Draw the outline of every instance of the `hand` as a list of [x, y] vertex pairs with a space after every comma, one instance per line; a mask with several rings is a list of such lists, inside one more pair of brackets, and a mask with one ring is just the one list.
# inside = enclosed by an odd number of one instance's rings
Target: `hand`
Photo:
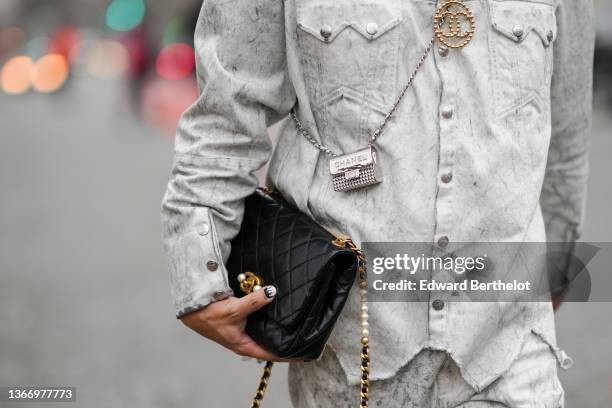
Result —
[[267, 286], [262, 289], [253, 292], [241, 298], [231, 297], [224, 300], [212, 303], [200, 310], [185, 315], [180, 319], [184, 324], [201, 335], [217, 343], [241, 356], [253, 357], [262, 360], [281, 362], [292, 362], [294, 361], [277, 357], [260, 346], [249, 336], [244, 331], [248, 315], [267, 305], [273, 301], [276, 294], [276, 288], [272, 286]]

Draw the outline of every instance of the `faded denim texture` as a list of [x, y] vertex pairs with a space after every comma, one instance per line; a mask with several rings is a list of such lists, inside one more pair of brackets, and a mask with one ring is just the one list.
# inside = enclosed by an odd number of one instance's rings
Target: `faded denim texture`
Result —
[[[481, 391], [476, 391], [462, 378], [459, 368], [447, 354], [441, 351], [423, 350], [391, 378], [371, 383], [369, 407], [400, 408], [509, 408], [557, 408], [563, 406], [564, 393], [556, 373], [556, 360], [550, 353], [548, 344], [535, 334], [529, 334], [526, 338], [518, 358], [514, 360], [509, 368], [501, 377]], [[291, 365], [289, 369], [289, 389], [294, 408], [350, 408], [356, 405], [356, 396], [360, 395], [359, 385], [348, 385], [337, 358], [332, 353], [326, 352], [321, 360], [314, 363]]]
[[[504, 242], [575, 241], [580, 235], [583, 221], [591, 111], [592, 61], [594, 36], [592, 2], [584, 0], [466, 0], [476, 18], [476, 33], [470, 45], [446, 54], [435, 47], [376, 145], [384, 176], [383, 184], [344, 194], [332, 191], [326, 156], [297, 133], [293, 122], [285, 117], [295, 104], [301, 120], [314, 136], [335, 151], [346, 153], [365, 147], [369, 132], [378, 125], [405, 83], [432, 35], [432, 17], [436, 3], [424, 0], [204, 0], [195, 35], [200, 98], [184, 113], [177, 131], [174, 171], [162, 204], [163, 242], [169, 257], [175, 308], [179, 315], [205, 306], [229, 290], [224, 262], [230, 253], [230, 240], [239, 232], [244, 200], [258, 186], [254, 171], [269, 162], [268, 183], [280, 190], [287, 199], [318, 222], [350, 235], [356, 242], [371, 241], [437, 242], [443, 236], [454, 242]], [[547, 303], [449, 303], [441, 310], [434, 310], [429, 303], [372, 303], [370, 317], [373, 379], [389, 379], [425, 347], [450, 353], [466, 382], [478, 392], [485, 389], [511, 367], [534, 330], [549, 344], [551, 353], [565, 367], [570, 361], [556, 345], [552, 307]], [[359, 294], [354, 290], [329, 342], [352, 385], [359, 381]], [[265, 128], [282, 119], [274, 150]], [[323, 25], [332, 29], [328, 42], [320, 35]], [[377, 23], [376, 34], [368, 34], [367, 24]], [[452, 180], [444, 184], [440, 176], [452, 172]], [[220, 265], [210, 268], [210, 259]]]

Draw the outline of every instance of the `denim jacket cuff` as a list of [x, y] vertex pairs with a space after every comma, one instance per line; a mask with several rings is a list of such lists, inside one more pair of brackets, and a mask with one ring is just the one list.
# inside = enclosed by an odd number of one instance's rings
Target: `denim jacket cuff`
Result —
[[222, 300], [234, 294], [228, 284], [226, 270], [223, 260], [214, 223], [209, 208], [205, 207], [182, 208], [186, 216], [177, 218], [188, 222], [179, 224], [178, 228], [171, 228], [172, 221], [165, 219], [168, 223], [164, 225], [166, 233], [165, 241], [165, 247], [170, 263], [170, 272], [171, 288], [177, 319], [188, 313], [204, 308], [212, 302]]

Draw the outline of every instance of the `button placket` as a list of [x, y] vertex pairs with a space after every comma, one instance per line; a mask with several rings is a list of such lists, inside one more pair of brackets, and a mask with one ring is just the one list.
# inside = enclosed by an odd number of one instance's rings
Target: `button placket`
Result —
[[[452, 51], [439, 47], [436, 58], [438, 62], [437, 66], [442, 84], [442, 91], [439, 108], [439, 162], [437, 175], [438, 193], [436, 199], [436, 215], [434, 237], [434, 253], [444, 254], [446, 246], [450, 241], [448, 235], [453, 225], [453, 192], [452, 173], [457, 140], [454, 136], [457, 127], [456, 94], [455, 76], [454, 72], [455, 66], [451, 63]], [[429, 331], [432, 344], [436, 344], [444, 338], [448, 322], [448, 294], [442, 291], [429, 291]], [[444, 272], [431, 274], [441, 280]], [[444, 236], [446, 240], [442, 240], [443, 246], [439, 246], [439, 239]]]
[[439, 163], [437, 175], [439, 188], [436, 202], [437, 210], [437, 225], [441, 228], [449, 228], [448, 220], [452, 206], [452, 184], [456, 139], [452, 136], [456, 131], [456, 126], [455, 96], [456, 92], [455, 88], [454, 81], [450, 80], [446, 81], [446, 77], [452, 78], [452, 65], [448, 64], [439, 65], [443, 86], [442, 96], [440, 105], [439, 128]]
[[[451, 81], [447, 84], [444, 80], [446, 72], [452, 70], [452, 65], [445, 61], [449, 55], [450, 49], [443, 44], [438, 44], [438, 55], [443, 58], [438, 58], [439, 63], [440, 75], [444, 85], [443, 89], [442, 102], [440, 106], [440, 152], [441, 158], [438, 173], [440, 187], [446, 189], [450, 188], [449, 184], [452, 179], [452, 145], [451, 147], [452, 139], [447, 139], [446, 135], [452, 133], [453, 124], [447, 122], [451, 122], [454, 115], [453, 101], [454, 99], [454, 88]], [[440, 197], [442, 199], [446, 193], [443, 191]], [[448, 77], [451, 77], [450, 72]]]

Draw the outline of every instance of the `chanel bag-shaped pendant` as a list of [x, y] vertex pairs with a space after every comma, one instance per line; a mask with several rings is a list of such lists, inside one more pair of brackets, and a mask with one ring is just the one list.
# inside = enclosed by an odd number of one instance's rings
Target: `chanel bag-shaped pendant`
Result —
[[374, 147], [370, 146], [352, 153], [341, 155], [330, 159], [329, 165], [333, 183], [333, 187], [335, 191], [347, 191], [356, 189], [382, 182], [382, 174]]

